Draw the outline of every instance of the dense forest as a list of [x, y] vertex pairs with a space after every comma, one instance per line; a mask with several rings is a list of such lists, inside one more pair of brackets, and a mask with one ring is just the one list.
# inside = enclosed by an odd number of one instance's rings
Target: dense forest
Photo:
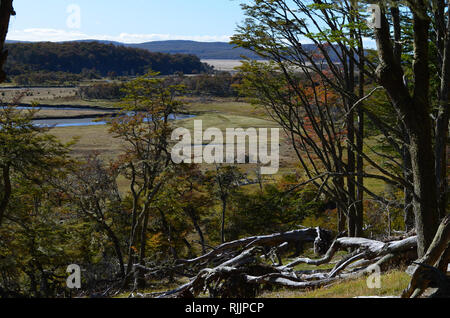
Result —
[[[238, 87], [241, 83], [242, 78], [239, 74], [233, 75], [227, 72], [218, 72], [215, 74], [202, 74], [198, 76], [184, 76], [183, 74], [179, 74], [165, 77], [164, 81], [166, 85], [182, 85], [184, 88], [184, 93], [186, 96], [205, 97], [230, 97], [239, 98], [240, 95]], [[92, 99], [96, 99], [117, 100], [125, 97], [124, 89], [125, 85], [124, 83], [98, 83], [93, 85], [81, 86], [79, 90], [81, 98]]]
[[5, 69], [9, 76], [15, 76], [39, 72], [44, 73], [64, 73], [84, 75], [96, 74], [103, 77], [112, 75], [119, 76], [131, 76], [144, 74], [150, 69], [157, 71], [164, 75], [180, 72], [187, 74], [195, 74], [210, 71], [209, 67], [200, 62], [199, 58], [193, 55], [177, 54], [152, 53], [145, 50], [105, 44], [97, 42], [73, 42], [57, 43], [44, 42], [40, 43], [11, 43], [6, 45], [10, 57], [6, 64]]

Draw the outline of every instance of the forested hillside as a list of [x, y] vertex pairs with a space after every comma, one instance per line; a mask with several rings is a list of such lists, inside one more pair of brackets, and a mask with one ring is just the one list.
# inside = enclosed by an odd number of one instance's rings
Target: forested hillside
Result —
[[34, 72], [62, 72], [76, 74], [80, 74], [88, 72], [95, 72], [102, 76], [113, 74], [120, 76], [141, 75], [147, 72], [150, 68], [164, 75], [179, 72], [187, 74], [194, 74], [208, 71], [208, 67], [200, 61], [198, 57], [192, 55], [178, 54], [152, 53], [145, 50], [95, 42], [70, 42], [60, 43], [42, 42], [40, 43], [10, 43], [6, 45], [9, 52], [9, 57], [5, 69], [8, 75], [12, 76]]
[[261, 59], [261, 57], [248, 50], [242, 48], [238, 48], [233, 45], [226, 42], [201, 42], [177, 40], [171, 41], [156, 41], [138, 44], [130, 44], [127, 46], [144, 49], [153, 52], [158, 52], [174, 54], [192, 54], [197, 56], [202, 59], [240, 59], [244, 56], [254, 59]]

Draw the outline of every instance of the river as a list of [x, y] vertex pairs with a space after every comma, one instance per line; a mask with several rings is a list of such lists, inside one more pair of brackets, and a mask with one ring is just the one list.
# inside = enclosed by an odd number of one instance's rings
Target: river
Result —
[[[106, 125], [106, 121], [102, 120], [102, 117], [107, 117], [110, 113], [111, 115], [116, 114], [117, 110], [104, 108], [91, 107], [63, 106], [59, 107], [55, 106], [43, 106], [38, 109], [45, 110], [53, 110], [86, 111], [105, 111], [104, 116], [98, 116], [98, 115], [90, 117], [89, 115], [77, 116], [72, 117], [50, 118], [37, 119], [33, 121], [37, 126], [46, 127], [70, 127], [93, 126], [97, 126]], [[191, 118], [195, 117], [194, 115], [180, 114], [174, 114], [169, 117], [170, 120], [179, 120]], [[22, 110], [32, 109], [30, 106], [19, 106], [15, 108]]]

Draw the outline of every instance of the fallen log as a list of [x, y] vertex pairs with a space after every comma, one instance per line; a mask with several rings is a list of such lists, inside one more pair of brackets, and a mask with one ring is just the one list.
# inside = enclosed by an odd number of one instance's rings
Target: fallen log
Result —
[[[255, 243], [264, 244], [268, 242], [279, 243], [281, 238], [286, 239], [286, 233], [254, 238], [248, 238], [219, 246], [215, 251], [230, 252], [230, 246], [247, 248], [241, 253], [213, 268], [205, 268], [199, 271], [198, 275], [188, 283], [174, 290], [159, 295], [158, 298], [173, 298], [198, 297], [201, 293], [209, 292], [210, 297], [224, 297], [228, 298], [237, 297], [243, 298], [256, 296], [258, 290], [265, 286], [274, 286], [298, 290], [313, 289], [331, 285], [339, 281], [357, 278], [371, 273], [371, 265], [375, 264], [386, 268], [390, 263], [399, 261], [407, 255], [408, 260], [416, 259], [417, 239], [413, 237], [398, 241], [386, 243], [362, 238], [340, 238], [335, 240], [324, 257], [316, 260], [305, 258], [299, 258], [285, 266], [274, 266], [261, 263], [262, 256], [265, 252], [264, 248]], [[320, 265], [331, 261], [337, 250], [346, 250], [350, 248], [354, 251], [339, 261], [331, 271], [307, 273], [293, 271], [292, 267], [302, 263]], [[348, 272], [347, 268], [353, 264], [360, 264]], [[210, 258], [212, 254], [206, 254], [207, 258], [199, 258], [204, 261]], [[194, 265], [201, 260], [195, 259], [191, 261]]]
[[417, 237], [412, 237], [399, 241], [385, 243], [378, 241], [371, 240], [363, 238], [350, 238], [346, 237], [335, 240], [323, 258], [318, 259], [302, 258], [298, 258], [292, 262], [284, 266], [280, 266], [278, 269], [282, 271], [288, 270], [300, 264], [306, 264], [319, 266], [330, 262], [335, 255], [340, 250], [352, 249], [358, 251], [354, 258], [345, 264], [338, 264], [340, 267], [339, 272], [355, 261], [363, 259], [369, 260], [390, 254], [396, 254], [413, 250], [413, 249], [417, 248]]
[[309, 228], [307, 229], [303, 229], [282, 233], [278, 233], [269, 235], [249, 237], [225, 243], [206, 254], [196, 258], [188, 260], [179, 260], [178, 263], [189, 264], [195, 264], [208, 261], [219, 255], [227, 252], [231, 250], [235, 250], [241, 248], [248, 249], [254, 246], [262, 246], [273, 247], [288, 242], [288, 243], [305, 242], [313, 242], [317, 247], [322, 246], [329, 246], [330, 242], [326, 243], [326, 239], [330, 236], [330, 232], [319, 228]]
[[[167, 298], [194, 298], [209, 292], [209, 297], [241, 298], [254, 297], [263, 287], [274, 286], [299, 290], [319, 288], [330, 285], [342, 280], [357, 278], [372, 273], [371, 268], [375, 264], [383, 271], [393, 268], [398, 268], [400, 264], [408, 265], [417, 258], [417, 237], [411, 237], [397, 241], [383, 242], [362, 238], [339, 237], [331, 243], [331, 232], [318, 228], [306, 228], [283, 233], [249, 237], [225, 243], [213, 249], [208, 253], [197, 258], [179, 261], [170, 268], [171, 271], [197, 273], [189, 282], [173, 290], [162, 293], [152, 294], [145, 294], [150, 297]], [[284, 266], [282, 264], [281, 254], [287, 253], [289, 244], [296, 244], [300, 242], [314, 243], [314, 251], [323, 253], [326, 246], [327, 250], [323, 257], [316, 259], [300, 257]], [[302, 271], [295, 271], [294, 267], [300, 264], [319, 265], [330, 263], [339, 250], [352, 251], [337, 262], [332, 270]], [[165, 272], [160, 268], [154, 269], [144, 268], [150, 276]], [[441, 257], [445, 259], [449, 256], [445, 254]]]
[[206, 289], [208, 284], [215, 280], [220, 280], [231, 276], [234, 274], [240, 274], [243, 272], [237, 268], [256, 261], [256, 254], [259, 249], [255, 247], [246, 250], [239, 255], [212, 269], [208, 268], [202, 269], [195, 278], [188, 283], [174, 290], [164, 293], [157, 298], [177, 298], [189, 296], [196, 297]]

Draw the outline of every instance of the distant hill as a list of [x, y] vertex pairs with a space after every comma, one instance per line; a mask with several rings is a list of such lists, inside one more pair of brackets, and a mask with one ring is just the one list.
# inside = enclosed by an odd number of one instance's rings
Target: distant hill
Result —
[[224, 42], [201, 42], [178, 40], [172, 40], [170, 41], [157, 41], [138, 44], [125, 44], [126, 46], [143, 49], [153, 52], [157, 52], [175, 54], [192, 54], [197, 56], [201, 59], [228, 59], [237, 60], [241, 59], [241, 56], [246, 56], [253, 59], [261, 59], [257, 55], [252, 52], [242, 48], [235, 48], [234, 45]]
[[[76, 43], [98, 43], [104, 45], [113, 45], [117, 47], [124, 47], [145, 50], [153, 53], [174, 54], [192, 55], [204, 60], [222, 59], [225, 60], [241, 60], [243, 55], [252, 59], [261, 59], [258, 55], [248, 50], [241, 48], [237, 48], [232, 44], [225, 42], [201, 42], [181, 40], [157, 41], [135, 44], [129, 44], [111, 41], [91, 40], [81, 40]], [[306, 51], [312, 51], [317, 49], [316, 45], [308, 44], [304, 44], [303, 46]], [[337, 56], [330, 47], [329, 52], [332, 60], [338, 64], [339, 60]], [[28, 44], [27, 42], [7, 41], [10, 44]], [[63, 42], [58, 44], [73, 43], [75, 42]]]
[[[192, 54], [197, 56], [201, 59], [207, 60], [208, 59], [221, 59], [240, 60], [244, 56], [253, 59], [260, 60], [261, 58], [256, 54], [248, 50], [241, 48], [237, 48], [232, 44], [225, 42], [201, 42], [178, 40], [174, 40], [170, 41], [158, 41], [139, 44], [123, 44], [127, 46], [144, 49], [154, 52], [158, 52], [174, 54]], [[303, 48], [307, 51], [317, 50], [317, 46], [313, 44], [303, 44]], [[331, 59], [335, 62], [339, 62], [339, 59], [330, 47], [329, 52]]]
[[5, 46], [10, 51], [5, 69], [8, 74], [13, 76], [31, 72], [62, 72], [74, 74], [80, 74], [87, 71], [93, 71], [103, 76], [113, 73], [120, 76], [127, 75], [137, 75], [146, 73], [150, 68], [165, 75], [180, 72], [187, 74], [201, 73], [210, 70], [196, 55], [153, 53], [147, 50], [116, 44], [86, 41], [73, 42], [55, 43], [50, 42], [28, 43], [23, 42], [9, 43]]
[[[223, 59], [240, 60], [242, 55], [254, 59], [261, 59], [257, 55], [252, 52], [242, 48], [235, 48], [234, 45], [224, 42], [201, 42], [180, 40], [158, 41], [135, 44], [130, 44], [112, 41], [102, 40], [78, 40], [80, 41], [66, 42], [59, 42], [62, 43], [71, 43], [75, 42], [84, 43], [88, 43], [95, 42], [108, 45], [122, 46], [147, 50], [154, 53], [181, 54], [195, 55], [201, 59]], [[33, 42], [17, 41], [13, 41], [7, 40], [6, 44], [29, 43]]]

